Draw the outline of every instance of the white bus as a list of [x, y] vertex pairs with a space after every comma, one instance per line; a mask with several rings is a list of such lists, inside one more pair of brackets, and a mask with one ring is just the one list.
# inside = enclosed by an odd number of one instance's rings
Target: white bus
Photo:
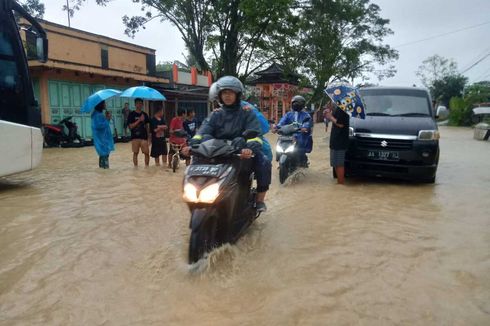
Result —
[[[0, 177], [33, 169], [40, 163], [42, 154], [43, 140], [41, 129], [41, 117], [39, 107], [34, 95], [31, 79], [29, 73], [27, 59], [36, 59], [43, 62], [47, 61], [47, 52], [48, 46], [46, 33], [34, 18], [30, 15], [14, 0], [0, 0]], [[26, 40], [22, 40], [19, 32], [21, 28], [17, 22], [21, 19], [29, 24], [22, 24]]]

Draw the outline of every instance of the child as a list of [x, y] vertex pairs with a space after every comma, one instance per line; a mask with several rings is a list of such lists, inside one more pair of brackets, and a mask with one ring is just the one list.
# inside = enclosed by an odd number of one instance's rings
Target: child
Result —
[[158, 108], [150, 122], [151, 142], [151, 151], [150, 156], [154, 158], [156, 166], [160, 166], [160, 156], [162, 156], [162, 161], [163, 163], [167, 162], [167, 146], [165, 136], [165, 131], [167, 128], [165, 121], [163, 117], [163, 108]]

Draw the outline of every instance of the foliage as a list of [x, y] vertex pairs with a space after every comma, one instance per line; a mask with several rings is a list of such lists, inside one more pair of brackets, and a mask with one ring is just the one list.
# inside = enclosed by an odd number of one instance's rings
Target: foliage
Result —
[[449, 125], [456, 126], [470, 125], [471, 110], [468, 110], [468, 104], [463, 98], [459, 97], [453, 97], [450, 99], [449, 106], [450, 111], [449, 116]]
[[420, 79], [425, 87], [431, 88], [435, 81], [440, 80], [448, 76], [453, 76], [458, 75], [457, 66], [456, 62], [452, 59], [448, 59], [438, 55], [434, 55], [424, 60], [416, 72], [416, 74]]
[[465, 91], [464, 97], [454, 97], [450, 99], [449, 106], [450, 110], [449, 119], [449, 124], [455, 126], [470, 126], [472, 123], [471, 116], [472, 118], [472, 109], [478, 104], [490, 101], [490, 82], [483, 81], [483, 82], [474, 83], [466, 88]]
[[454, 75], [450, 75], [446, 76], [441, 79], [435, 80], [430, 87], [430, 91], [433, 99], [447, 106], [451, 98], [456, 97], [462, 96], [466, 83], [467, 85], [468, 78], [459, 74]]
[[33, 17], [42, 19], [44, 15], [45, 11], [45, 5], [39, 0], [27, 0], [23, 1], [19, 1], [19, 2], [24, 9]]

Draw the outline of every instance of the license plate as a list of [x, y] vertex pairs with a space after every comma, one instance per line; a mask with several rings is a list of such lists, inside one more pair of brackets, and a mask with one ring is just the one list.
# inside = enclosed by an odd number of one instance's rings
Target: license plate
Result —
[[220, 168], [219, 166], [213, 165], [193, 165], [189, 166], [187, 174], [190, 176], [200, 176], [217, 177], [219, 176]]
[[399, 154], [399, 152], [389, 151], [368, 151], [367, 156], [370, 159], [376, 160], [391, 161], [397, 161], [400, 159]]

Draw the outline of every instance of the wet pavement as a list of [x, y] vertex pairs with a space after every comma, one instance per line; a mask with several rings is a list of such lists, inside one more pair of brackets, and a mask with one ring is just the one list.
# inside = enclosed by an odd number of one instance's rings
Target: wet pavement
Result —
[[237, 244], [217, 250], [193, 267], [186, 265], [189, 213], [181, 198], [182, 169], [174, 174], [169, 169], [152, 166], [133, 169], [129, 144], [118, 144], [109, 170], [98, 170], [98, 161], [93, 148], [45, 150], [42, 166], [34, 171], [0, 179], [0, 325], [353, 325], [490, 325], [490, 142], [473, 141], [471, 129], [442, 127], [441, 156], [436, 184], [432, 185], [373, 179], [349, 179], [346, 186], [336, 185], [328, 165], [328, 149], [323, 128], [319, 124], [315, 129], [315, 146], [310, 169], [293, 183], [280, 187], [275, 169], [268, 201], [269, 209]]

